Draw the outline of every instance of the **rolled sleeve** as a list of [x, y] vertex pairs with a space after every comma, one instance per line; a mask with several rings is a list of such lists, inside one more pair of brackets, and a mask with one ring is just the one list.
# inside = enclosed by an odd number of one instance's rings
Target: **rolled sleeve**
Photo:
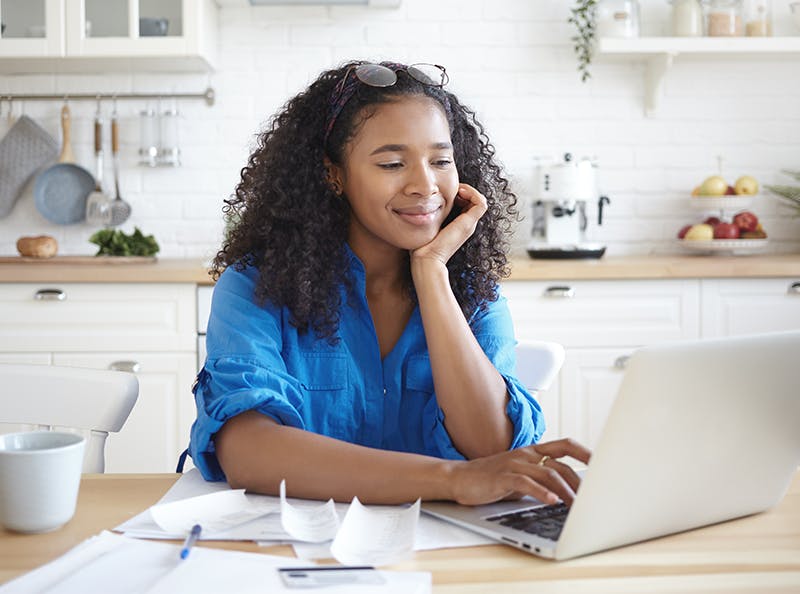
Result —
[[189, 452], [195, 464], [207, 480], [221, 480], [225, 478], [216, 456], [214, 436], [229, 419], [249, 410], [255, 410], [272, 418], [282, 424], [304, 429], [304, 423], [299, 411], [302, 399], [298, 380], [288, 373], [282, 356], [281, 310], [268, 304], [260, 305], [253, 300], [255, 271], [239, 271], [229, 268], [221, 276], [215, 288], [208, 327], [207, 342], [208, 357], [194, 387], [197, 416], [191, 430]]
[[539, 441], [545, 430], [544, 416], [540, 405], [533, 395], [515, 376], [516, 357], [515, 352], [517, 342], [514, 336], [513, 325], [505, 298], [501, 296], [485, 310], [477, 314], [470, 320], [470, 324], [480, 345], [505, 382], [509, 399], [506, 409], [506, 413], [513, 426], [514, 432], [510, 449], [531, 445]]
[[304, 424], [296, 405], [300, 396], [294, 384], [295, 380], [282, 371], [265, 367], [260, 362], [236, 357], [208, 360], [199, 375], [195, 390], [197, 417], [191, 431], [190, 454], [195, 464], [207, 480], [224, 480], [224, 474], [217, 459], [213, 438], [227, 420], [249, 410], [255, 410], [272, 418], [278, 423], [304, 429]]

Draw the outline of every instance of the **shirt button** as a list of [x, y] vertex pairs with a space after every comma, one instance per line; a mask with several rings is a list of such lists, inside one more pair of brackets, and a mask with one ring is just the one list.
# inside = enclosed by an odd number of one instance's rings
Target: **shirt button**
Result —
[[383, 394], [385, 397], [387, 393], [387, 389], [385, 387], [383, 390]]

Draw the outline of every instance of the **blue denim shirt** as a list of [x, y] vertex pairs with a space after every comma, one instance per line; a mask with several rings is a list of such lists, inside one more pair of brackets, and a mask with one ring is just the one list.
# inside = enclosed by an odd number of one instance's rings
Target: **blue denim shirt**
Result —
[[[194, 389], [198, 416], [192, 427], [189, 453], [206, 480], [221, 480], [225, 478], [215, 454], [213, 436], [229, 418], [253, 409], [280, 423], [368, 447], [423, 454], [446, 459], [464, 459], [453, 444], [444, 426], [444, 415], [437, 403], [420, 311], [416, 308], [393, 350], [381, 359], [377, 337], [366, 298], [364, 267], [351, 252], [351, 268], [355, 282], [352, 296], [344, 294], [337, 346], [316, 338], [312, 332], [301, 333], [289, 323], [289, 310], [268, 303], [261, 307], [253, 296], [259, 273], [251, 267], [240, 272], [229, 266], [220, 277], [214, 291], [207, 333], [207, 358]], [[482, 348], [504, 378], [510, 397], [506, 411], [514, 427], [513, 449], [535, 443], [544, 432], [544, 420], [539, 404], [514, 376], [515, 342], [510, 314], [502, 297], [471, 317], [470, 326]]]

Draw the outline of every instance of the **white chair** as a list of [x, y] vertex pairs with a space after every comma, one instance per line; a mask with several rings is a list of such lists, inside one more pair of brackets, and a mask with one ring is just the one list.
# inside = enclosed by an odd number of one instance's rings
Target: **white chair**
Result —
[[565, 351], [562, 345], [553, 342], [539, 341], [520, 341], [516, 348], [516, 371], [517, 377], [530, 391], [543, 392], [548, 389], [558, 374], [565, 358]]
[[117, 432], [122, 428], [138, 397], [139, 386], [137, 377], [131, 373], [116, 371], [29, 364], [0, 364], [0, 423], [32, 425], [37, 429], [57, 429], [78, 430], [87, 436], [83, 472], [103, 472], [105, 466], [104, 451], [106, 438], [109, 432]]

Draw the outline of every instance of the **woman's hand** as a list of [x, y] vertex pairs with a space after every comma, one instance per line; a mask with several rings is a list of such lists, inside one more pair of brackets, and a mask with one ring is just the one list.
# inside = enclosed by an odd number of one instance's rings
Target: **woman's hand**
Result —
[[412, 260], [433, 259], [443, 264], [447, 263], [452, 256], [474, 232], [479, 219], [483, 216], [487, 209], [487, 199], [473, 187], [464, 183], [460, 183], [455, 199], [453, 208], [460, 207], [463, 211], [446, 226], [441, 229], [434, 239], [427, 244], [411, 251]]
[[566, 505], [571, 505], [581, 480], [571, 467], [557, 460], [567, 455], [588, 465], [591, 451], [571, 439], [562, 439], [517, 449], [487, 457], [456, 463], [452, 473], [452, 500], [465, 505], [478, 505], [529, 495], [549, 504], [562, 500]]

